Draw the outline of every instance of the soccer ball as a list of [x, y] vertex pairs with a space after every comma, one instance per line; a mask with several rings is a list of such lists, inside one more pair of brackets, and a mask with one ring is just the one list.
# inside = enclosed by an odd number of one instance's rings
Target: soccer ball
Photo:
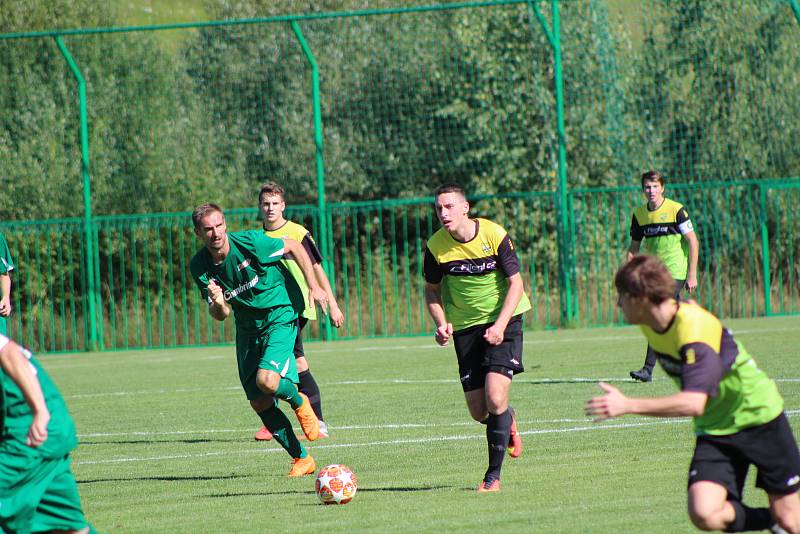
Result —
[[333, 464], [323, 467], [319, 472], [315, 484], [315, 490], [317, 495], [323, 504], [345, 504], [351, 501], [357, 490], [357, 479], [353, 472], [346, 466], [339, 464]]

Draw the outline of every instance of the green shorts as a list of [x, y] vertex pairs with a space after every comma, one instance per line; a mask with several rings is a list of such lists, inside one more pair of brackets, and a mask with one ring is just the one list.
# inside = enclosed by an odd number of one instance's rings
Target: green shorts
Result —
[[272, 370], [296, 384], [299, 380], [294, 353], [294, 347], [297, 334], [297, 322], [293, 320], [287, 323], [282, 322], [269, 325], [261, 334], [256, 335], [237, 332], [236, 343], [236, 350], [239, 374], [240, 380], [248, 400], [253, 400], [265, 395], [256, 384], [256, 376], [259, 369]]
[[24, 533], [57, 530], [79, 530], [89, 526], [82, 511], [76, 482], [70, 467], [70, 456], [66, 455], [60, 458], [52, 459], [43, 458], [37, 454], [9, 454], [6, 450], [0, 449], [0, 531]]

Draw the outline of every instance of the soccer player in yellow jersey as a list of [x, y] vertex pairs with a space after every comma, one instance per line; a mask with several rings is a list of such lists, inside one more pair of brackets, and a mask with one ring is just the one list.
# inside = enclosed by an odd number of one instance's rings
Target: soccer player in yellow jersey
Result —
[[[268, 182], [261, 187], [259, 194], [259, 205], [266, 234], [272, 237], [283, 239], [292, 239], [300, 243], [306, 251], [312, 262], [315, 277], [320, 286], [326, 293], [330, 320], [336, 328], [342, 327], [344, 316], [338, 305], [328, 278], [322, 266], [322, 256], [309, 231], [303, 226], [285, 218], [284, 213], [286, 208], [284, 188], [273, 182]], [[320, 424], [320, 437], [328, 437], [328, 428], [323, 416], [320, 390], [312, 374], [305, 356], [302, 340], [302, 330], [310, 320], [316, 320], [316, 307], [309, 304], [306, 297], [306, 308], [302, 310], [298, 318], [298, 328], [294, 351], [299, 378], [299, 390], [308, 397]], [[308, 287], [296, 261], [288, 256], [282, 261], [305, 296], [308, 292]], [[266, 427], [262, 427], [255, 435], [256, 440], [268, 440], [272, 437]]]
[[[619, 304], [628, 324], [638, 324], [654, 351], [661, 366], [680, 388], [677, 394], [654, 398], [630, 398], [611, 385], [600, 382], [605, 394], [591, 399], [585, 404], [586, 413], [600, 420], [631, 414], [665, 417], [693, 416], [696, 445], [689, 469], [688, 492], [688, 510], [691, 521], [701, 530], [733, 532], [763, 530], [800, 534], [800, 452], [784, 411], [784, 403], [775, 383], [762, 371], [744, 347], [716, 317], [693, 302], [683, 302], [674, 298], [674, 277], [657, 257], [641, 255], [633, 258], [618, 271], [614, 281], [619, 294]], [[742, 503], [746, 477], [751, 464], [757, 468], [756, 486], [767, 492], [770, 508], [751, 508]]]
[[[681, 290], [685, 287], [689, 293], [693, 293], [697, 286], [697, 269], [699, 254], [699, 243], [687, 211], [683, 205], [664, 196], [665, 187], [663, 175], [656, 171], [647, 171], [641, 175], [641, 186], [647, 202], [635, 210], [632, 218], [630, 232], [631, 240], [627, 255], [628, 261], [643, 248], [644, 252], [657, 256], [667, 267], [675, 282], [675, 297], [679, 299]], [[644, 382], [650, 382], [656, 361], [652, 349], [648, 345], [643, 368], [630, 372], [631, 378]]]
[[442, 185], [435, 192], [435, 209], [442, 226], [427, 242], [424, 260], [425, 296], [427, 306], [436, 326], [434, 336], [437, 343], [443, 346], [453, 339], [458, 362], [460, 378], [468, 409], [473, 419], [486, 425], [489, 465], [478, 488], [479, 493], [500, 491], [500, 472], [506, 451], [513, 457], [518, 457], [523, 449], [517, 429], [515, 414], [508, 401], [513, 376], [524, 371], [522, 356], [522, 314], [532, 307], [524, 290], [518, 259], [511, 240], [503, 228], [489, 220], [469, 218], [469, 204], [461, 187], [454, 185]]

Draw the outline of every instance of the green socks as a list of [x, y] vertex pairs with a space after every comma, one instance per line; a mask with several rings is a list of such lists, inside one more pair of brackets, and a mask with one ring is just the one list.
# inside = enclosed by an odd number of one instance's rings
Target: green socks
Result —
[[281, 378], [277, 389], [273, 396], [286, 401], [291, 405], [292, 409], [296, 409], [303, 404], [302, 398], [294, 384], [289, 380], [285, 378]]
[[258, 414], [264, 425], [272, 434], [274, 439], [290, 454], [292, 458], [303, 458], [307, 456], [307, 452], [296, 436], [289, 420], [283, 412], [277, 406], [273, 406]]

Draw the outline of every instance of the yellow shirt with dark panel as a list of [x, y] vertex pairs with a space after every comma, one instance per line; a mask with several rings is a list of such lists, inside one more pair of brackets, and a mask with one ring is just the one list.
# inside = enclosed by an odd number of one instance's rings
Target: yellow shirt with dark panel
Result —
[[[322, 263], [322, 256], [309, 231], [303, 226], [291, 221], [286, 221], [280, 228], [273, 230], [264, 230], [268, 236], [280, 239], [288, 238], [300, 242], [310, 257], [312, 264]], [[305, 302], [305, 309], [300, 312], [301, 316], [309, 320], [316, 320], [317, 316], [316, 307], [310, 304], [308, 296], [309, 290], [308, 286], [302, 271], [296, 261], [284, 257], [282, 262], [289, 272], [303, 295]], [[292, 258], [289, 254], [288, 258]]]
[[758, 367], [752, 357], [714, 315], [696, 304], [688, 302], [680, 302], [676, 316], [665, 331], [657, 332], [648, 326], [642, 325], [642, 330], [665, 372], [678, 384], [682, 391], [702, 392], [707, 394], [708, 398], [703, 414], [694, 418], [695, 434], [728, 435], [769, 422], [779, 415], [783, 409], [783, 401], [774, 382]]
[[683, 239], [683, 235], [693, 231], [693, 227], [687, 211], [682, 204], [666, 198], [656, 210], [650, 210], [646, 204], [635, 209], [631, 220], [630, 236], [633, 241], [644, 242], [642, 246], [643, 252], [657, 256], [666, 266], [673, 278], [677, 280], [686, 280], [688, 265], [688, 243]]
[[[507, 279], [520, 271], [519, 261], [512, 242], [505, 229], [492, 221], [480, 218], [475, 220], [477, 227], [476, 236], [468, 242], [457, 241], [446, 229], [441, 228], [428, 240], [424, 260], [424, 278], [430, 284], [441, 284], [441, 296], [446, 317], [456, 331], [475, 325], [493, 323], [499, 315], [509, 288]], [[530, 300], [524, 292], [514, 312], [515, 316], [531, 309]]]

